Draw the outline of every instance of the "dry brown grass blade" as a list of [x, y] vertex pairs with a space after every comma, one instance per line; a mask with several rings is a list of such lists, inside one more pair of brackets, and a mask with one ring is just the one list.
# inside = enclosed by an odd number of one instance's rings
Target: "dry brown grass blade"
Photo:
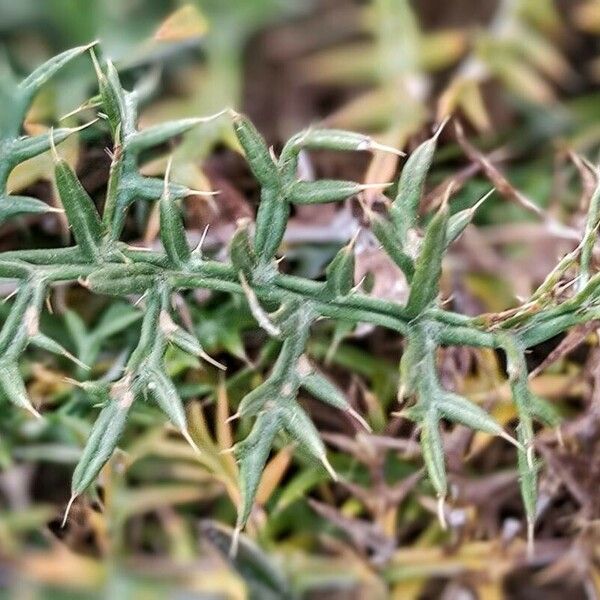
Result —
[[568, 333], [561, 341], [558, 346], [547, 355], [544, 359], [529, 375], [531, 379], [537, 377], [543, 371], [551, 365], [559, 360], [568, 354], [585, 341], [586, 338], [600, 326], [600, 321], [591, 321], [575, 328]]
[[467, 139], [462, 126], [457, 120], [455, 126], [456, 137], [458, 142], [470, 160], [480, 165], [481, 169], [500, 194], [508, 200], [522, 207], [522, 208], [544, 220], [547, 220], [547, 214], [538, 206], [512, 185], [508, 180], [492, 162], [489, 158], [472, 145]]

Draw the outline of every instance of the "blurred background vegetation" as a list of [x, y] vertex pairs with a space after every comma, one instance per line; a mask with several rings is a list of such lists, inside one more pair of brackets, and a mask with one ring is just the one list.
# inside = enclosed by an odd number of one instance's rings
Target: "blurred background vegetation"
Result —
[[[410, 422], [393, 416], [402, 340], [376, 329], [350, 330], [324, 323], [313, 334], [309, 351], [373, 425], [374, 435], [360, 433], [353, 422], [306, 399], [306, 404], [324, 437], [341, 480], [334, 484], [291, 446], [282, 443], [271, 458], [260, 485], [257, 508], [235, 561], [226, 555], [239, 494], [234, 457], [224, 451], [248, 431], [248, 422], [225, 423], [243, 395], [265, 378], [277, 349], [275, 342], [266, 343], [242, 301], [222, 295], [198, 293], [184, 316], [207, 350], [228, 366], [226, 378], [173, 349], [167, 360], [187, 404], [191, 433], [203, 453], [198, 457], [151, 406], [140, 406], [133, 414], [119, 452], [105, 468], [95, 496], [78, 499], [67, 527], [60, 527], [72, 472], [97, 410], [72, 382], [91, 375], [42, 354], [29, 353], [25, 366], [29, 392], [46, 417], [38, 423], [0, 403], [0, 598], [340, 598], [484, 598], [599, 598], [600, 354], [595, 322], [535, 350], [529, 357], [533, 389], [556, 406], [564, 418], [561, 446], [552, 431], [539, 430], [537, 449], [543, 458], [536, 555], [526, 558], [513, 450], [485, 435], [450, 426], [443, 434], [453, 489], [448, 532], [440, 530], [430, 486], [422, 477], [420, 452]], [[444, 293], [455, 310], [469, 314], [507, 310], [538, 285], [559, 257], [576, 245], [595, 176], [600, 147], [600, 3], [596, 0], [305, 0], [93, 0], [0, 0], [0, 83], [28, 71], [57, 52], [98, 38], [127, 85], [143, 93], [142, 127], [169, 118], [206, 115], [230, 106], [246, 112], [276, 150], [291, 134], [314, 123], [363, 131], [408, 152], [429, 135], [433, 125], [449, 117], [422, 208], [435, 207], [448, 180], [455, 180], [453, 211], [469, 206], [494, 185], [497, 189], [451, 254], [444, 277]], [[192, 197], [185, 206], [189, 238], [198, 242], [207, 224], [206, 248], [219, 257], [240, 218], [253, 215], [258, 190], [237, 148], [226, 118], [188, 132], [177, 144], [145, 158], [145, 173], [163, 174], [168, 155], [174, 155], [173, 178], [195, 189], [220, 189], [215, 203]], [[102, 378], [122, 365], [138, 334], [140, 312], [132, 305], [90, 295], [77, 288], [56, 290], [43, 327]], [[356, 201], [341, 206], [301, 207], [293, 216], [286, 235], [284, 270], [304, 276], [322, 277], [324, 266], [362, 221]], [[514, 421], [502, 358], [490, 351], [446, 348], [440, 358], [444, 383], [485, 405], [505, 425]], [[77, 122], [75, 111], [95, 90], [95, 75], [88, 60], [81, 59], [66, 67], [36, 100], [24, 127], [32, 132], [62, 120]], [[393, 180], [402, 165], [393, 154], [343, 156], [322, 152], [302, 157], [303, 174], [371, 182]], [[89, 193], [101, 198], [110, 162], [101, 132], [88, 130], [62, 145]], [[397, 271], [365, 232], [357, 243], [357, 281], [365, 275], [374, 295], [401, 301], [406, 290]], [[60, 217], [34, 216], [2, 228], [1, 249], [65, 244], [68, 234]], [[41, 156], [14, 170], [10, 186], [54, 203], [51, 161]], [[155, 245], [158, 219], [152, 206], [137, 206], [125, 229], [130, 241]], [[360, 201], [375, 206], [381, 199], [375, 191]], [[13, 291], [2, 283], [3, 297]]]

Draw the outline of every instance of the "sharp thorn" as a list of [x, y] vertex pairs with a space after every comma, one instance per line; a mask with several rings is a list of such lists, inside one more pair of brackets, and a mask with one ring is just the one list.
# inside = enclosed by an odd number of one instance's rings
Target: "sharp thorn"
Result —
[[443, 530], [447, 530], [448, 527], [445, 515], [445, 497], [440, 495], [437, 501], [437, 513], [438, 519]]
[[[449, 121], [451, 117], [447, 116], [437, 127], [434, 133], [433, 138], [433, 139], [437, 140], [442, 132]], [[457, 125], [457, 126], [461, 126], [458, 123], [457, 121]]]
[[530, 443], [527, 447], [526, 450], [526, 456], [528, 465], [530, 469], [534, 469], [534, 451], [533, 444]]
[[532, 560], [535, 554], [534, 529], [535, 525], [533, 518], [527, 518], [527, 555], [528, 559]]
[[164, 176], [163, 196], [167, 201], [169, 198], [169, 181], [172, 164], [173, 157], [171, 155], [168, 160]]
[[82, 51], [84, 51], [92, 48], [100, 43], [100, 40], [98, 39], [93, 40], [93, 41], [88, 43], [87, 45], [81, 46]]
[[59, 162], [60, 158], [57, 152], [56, 146], [54, 140], [54, 128], [52, 127], [50, 128], [49, 137], [51, 152], [52, 156], [55, 162]]
[[4, 303], [8, 301], [12, 298], [18, 293], [20, 288], [17, 287], [5, 297], [2, 299], [2, 303]]
[[100, 120], [99, 118], [94, 119], [76, 127], [69, 128], [72, 133], [75, 133], [83, 130], [89, 127], [94, 124]]
[[231, 560], [235, 559], [237, 555], [239, 543], [239, 538], [241, 530], [241, 524], [237, 523], [232, 535], [230, 548], [229, 549], [228, 555]]
[[398, 389], [397, 398], [398, 403], [401, 405], [403, 404], [406, 396], [406, 387], [402, 384], [401, 384]]
[[358, 227], [354, 233], [346, 246], [347, 250], [352, 250], [354, 247], [356, 243], [361, 231], [361, 227]]
[[24, 408], [29, 412], [37, 419], [42, 419], [42, 415], [30, 404]]
[[[85, 102], [71, 111], [62, 116], [58, 120], [59, 122], [63, 121], [77, 114], [82, 111], [100, 106], [100, 103], [93, 103]], [[99, 117], [105, 116], [104, 114], [98, 113]]]
[[472, 213], [475, 213], [482, 204], [497, 190], [494, 188], [492, 188], [477, 201], [471, 208]]
[[105, 75], [102, 70], [99, 63], [93, 48], [90, 49], [90, 54], [95, 72], [98, 80], [99, 81], [103, 80], [105, 77]]
[[213, 114], [203, 117], [198, 117], [197, 119], [198, 123], [208, 122], [216, 119], [222, 116], [227, 114], [231, 114], [231, 109], [227, 108]]
[[188, 430], [186, 429], [181, 429], [181, 433], [184, 438], [197, 454], [201, 454], [201, 451], [197, 445], [192, 438]]
[[406, 153], [400, 150], [388, 145], [380, 143], [375, 140], [371, 139], [369, 146], [371, 150], [381, 151], [391, 153], [401, 157], [406, 155]]
[[91, 367], [80, 360], [75, 356], [73, 354], [66, 350], [63, 351], [63, 356], [71, 361], [78, 366], [86, 370], [91, 370]]
[[200, 357], [214, 366], [224, 371], [226, 370], [226, 366], [219, 362], [214, 359], [203, 350], [202, 350], [198, 353], [199, 357]]
[[367, 432], [372, 433], [372, 429], [368, 423], [354, 408], [350, 406], [347, 410], [348, 413], [357, 421], [358, 421]]
[[210, 226], [210, 224], [206, 224], [202, 233], [199, 241], [196, 247], [192, 252], [192, 254], [201, 254], [202, 248], [208, 231]]
[[375, 189], [384, 188], [388, 187], [392, 185], [392, 182], [384, 182], [380, 183], [359, 184], [360, 191], [365, 191], [371, 189]]
[[84, 389], [84, 387], [83, 383], [72, 378], [63, 375], [62, 380], [65, 382], [71, 385]]
[[339, 479], [338, 475], [330, 463], [325, 455], [323, 455], [320, 459], [324, 467], [330, 475], [331, 477], [334, 481], [338, 481]]
[[70, 498], [67, 505], [63, 518], [61, 522], [61, 528], [64, 528], [66, 524], [70, 510], [74, 501], [77, 497], [77, 494], [73, 493]]
[[500, 438], [501, 437], [513, 445], [518, 449], [522, 451], [524, 450], [523, 446], [522, 445], [519, 441], [505, 431], [503, 429], [499, 434]]
[[189, 196], [195, 195], [205, 197], [213, 197], [218, 195], [222, 192], [219, 190], [209, 191], [197, 190], [189, 188], [186, 191], [186, 195]]

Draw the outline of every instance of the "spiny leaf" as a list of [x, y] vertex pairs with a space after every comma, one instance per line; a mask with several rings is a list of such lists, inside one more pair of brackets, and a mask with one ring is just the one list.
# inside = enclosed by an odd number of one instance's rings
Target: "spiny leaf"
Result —
[[328, 461], [325, 447], [316, 428], [304, 410], [295, 402], [287, 402], [281, 409], [281, 415], [282, 423], [288, 433], [312, 456], [321, 463], [333, 479], [337, 480], [337, 475]]
[[442, 260], [444, 251], [448, 218], [448, 208], [445, 202], [435, 215], [427, 228], [419, 256], [416, 262], [414, 275], [411, 284], [411, 289], [406, 308], [409, 315], [416, 316], [434, 302], [439, 291], [439, 282], [441, 275]]
[[70, 136], [82, 129], [81, 127], [74, 127], [72, 128], [58, 128], [36, 136], [28, 136], [15, 140], [10, 146], [10, 151], [7, 157], [8, 162], [11, 166], [15, 166], [48, 150], [52, 147], [52, 144], [58, 144], [65, 140]]
[[39, 348], [60, 356], [67, 358], [79, 366], [83, 368], [89, 369], [90, 367], [81, 362], [60, 344], [51, 338], [40, 332], [38, 332], [30, 338], [30, 343]]
[[376, 213], [371, 213], [369, 217], [373, 233], [382, 245], [387, 254], [402, 271], [408, 280], [411, 281], [414, 274], [414, 266], [413, 259], [404, 251], [402, 242], [392, 222], [389, 221]]
[[181, 431], [187, 433], [187, 422], [182, 402], [175, 386], [163, 371], [155, 367], [145, 367], [144, 372], [143, 381], [149, 393], [174, 426]]
[[37, 410], [33, 407], [29, 398], [22, 378], [17, 363], [9, 360], [0, 360], [0, 389], [7, 399], [13, 404], [18, 407], [26, 410], [38, 418], [41, 417]]
[[229, 249], [230, 258], [233, 265], [237, 272], [242, 272], [247, 281], [251, 281], [258, 262], [258, 258], [255, 252], [249, 230], [250, 224], [250, 220], [239, 220], [237, 228], [231, 239]]
[[169, 169], [168, 167], [165, 177], [164, 191], [159, 201], [160, 219], [160, 237], [166, 252], [169, 258], [174, 265], [181, 268], [186, 266], [190, 260], [191, 256], [191, 252], [188, 245], [184, 226], [181, 213], [175, 202], [171, 199], [168, 185]]
[[197, 338], [174, 323], [170, 316], [167, 312], [163, 310], [160, 315], [159, 321], [159, 325], [162, 331], [169, 340], [185, 352], [202, 358], [211, 364], [222, 370], [225, 370], [225, 366], [211, 358], [204, 350]]
[[336, 202], [343, 200], [368, 189], [378, 189], [386, 187], [387, 183], [377, 184], [359, 184], [354, 182], [339, 180], [321, 180], [314, 182], [298, 181], [293, 184], [287, 193], [287, 197], [290, 202], [294, 204], [314, 204]]
[[104, 232], [100, 217], [92, 200], [84, 189], [76, 175], [66, 161], [59, 158], [55, 151], [55, 178], [58, 191], [76, 242], [82, 252], [90, 261], [99, 262], [103, 259], [102, 246], [102, 240]]
[[449, 218], [446, 237], [446, 247], [458, 239], [472, 220], [477, 210], [491, 195], [495, 190], [493, 189], [488, 192], [472, 207], [458, 212]]
[[527, 521], [527, 533], [529, 552], [531, 555], [533, 547], [533, 535], [537, 504], [537, 469], [536, 465], [532, 464], [526, 448], [530, 442], [528, 435], [523, 435], [520, 424], [517, 428], [518, 440], [522, 446], [517, 455], [518, 461], [519, 484]]
[[136, 153], [161, 145], [169, 140], [182, 134], [201, 123], [206, 122], [207, 118], [188, 118], [159, 124], [133, 133], [127, 140], [127, 147], [131, 152]]
[[271, 188], [263, 187], [261, 194], [261, 199], [256, 219], [256, 226], [254, 238], [254, 247], [256, 253], [263, 263], [270, 261], [275, 255], [280, 245], [284, 235], [285, 229], [290, 212], [290, 205], [282, 195], [278, 187]]
[[0, 196], [0, 225], [17, 216], [28, 214], [40, 214], [54, 212], [62, 212], [62, 210], [52, 206], [40, 200], [34, 198], [23, 196]]
[[272, 190], [280, 186], [279, 179], [279, 173], [263, 138], [248, 118], [243, 115], [233, 112], [233, 125], [234, 131], [245, 153], [248, 164], [258, 182], [265, 188]]
[[152, 287], [156, 278], [157, 268], [147, 263], [134, 263], [119, 265], [115, 264], [105, 266], [91, 273], [82, 283], [91, 290], [97, 293], [110, 295], [121, 296], [132, 294], [142, 294]]
[[275, 401], [279, 396], [278, 383], [272, 380], [267, 380], [245, 395], [240, 404], [236, 413], [230, 418], [235, 418], [245, 416], [255, 415], [259, 413], [269, 401]]
[[380, 143], [368, 136], [362, 134], [336, 129], [309, 129], [298, 134], [290, 139], [282, 152], [283, 155], [292, 150], [297, 151], [302, 148], [334, 150], [341, 151], [385, 151], [400, 155], [404, 155], [401, 151], [386, 145]]
[[97, 43], [92, 41], [92, 43], [67, 50], [53, 57], [38, 67], [28, 76], [20, 82], [19, 87], [24, 95], [29, 100], [38, 92], [42, 85], [48, 81], [52, 77], [66, 64], [89, 49]]
[[406, 242], [408, 230], [416, 226], [419, 205], [426, 176], [431, 166], [439, 135], [443, 128], [443, 124], [438, 127], [434, 136], [422, 143], [416, 150], [411, 153], [402, 170], [396, 197], [391, 207], [390, 214], [393, 222], [403, 243]]
[[300, 362], [299, 373], [301, 380], [301, 387], [317, 399], [329, 405], [348, 413], [354, 418], [368, 431], [370, 431], [369, 425], [352, 407], [341, 390], [326, 377], [320, 373], [314, 371], [306, 359]]
[[270, 452], [272, 443], [281, 426], [281, 412], [277, 409], [270, 410], [261, 412], [258, 416], [250, 433], [243, 441], [235, 445], [234, 452], [240, 466], [240, 489], [242, 500], [238, 513], [238, 528], [244, 527], [250, 514], [262, 472]]
[[436, 405], [438, 409], [444, 417], [452, 421], [460, 423], [472, 429], [500, 436], [517, 445], [516, 441], [503, 430], [501, 426], [480, 407], [465, 398], [453, 393], [442, 391], [436, 401]]
[[114, 451], [124, 429], [129, 411], [134, 400], [134, 395], [126, 379], [112, 386], [109, 394], [108, 384], [102, 390], [96, 389], [94, 395], [97, 402], [101, 397], [104, 401], [104, 405], [93, 426], [72, 478], [71, 490], [73, 496], [79, 495], [87, 489], [95, 479]]
[[447, 494], [447, 481], [444, 460], [444, 454], [442, 441], [439, 428], [438, 416], [434, 410], [428, 410], [425, 414], [423, 419], [420, 423], [420, 438], [423, 457], [430, 481], [439, 497], [444, 498]]
[[98, 62], [93, 49], [91, 54], [98, 81], [100, 95], [103, 110], [107, 117], [113, 136], [116, 137], [119, 132], [124, 136], [131, 133], [134, 125], [131, 121], [131, 112], [129, 108], [126, 93], [121, 86], [117, 72], [111, 61], [106, 61], [106, 71], [103, 71]]
[[354, 284], [354, 276], [355, 266], [354, 247], [356, 235], [349, 244], [340, 249], [326, 269], [327, 290], [334, 296], [345, 296], [350, 292]]

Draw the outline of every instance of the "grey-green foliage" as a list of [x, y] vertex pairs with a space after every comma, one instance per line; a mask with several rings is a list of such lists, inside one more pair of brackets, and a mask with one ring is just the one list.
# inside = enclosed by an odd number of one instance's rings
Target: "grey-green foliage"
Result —
[[[49, 210], [41, 200], [8, 195], [6, 188], [7, 177], [14, 166], [53, 147], [57, 186], [76, 245], [60, 249], [7, 251], [0, 255], [0, 277], [17, 281], [18, 290], [9, 315], [0, 331], [0, 390], [9, 401], [33, 412], [19, 368], [19, 358], [29, 344], [70, 357], [66, 350], [39, 331], [39, 319], [48, 289], [57, 283], [78, 281], [96, 293], [125, 297], [130, 294], [143, 295], [143, 314], [139, 340], [117, 382], [83, 382], [82, 387], [102, 407], [73, 476], [73, 498], [92, 483], [118, 443], [130, 410], [140, 398], [156, 403], [191, 444], [183, 404], [165, 368], [164, 355], [169, 343], [209, 361], [197, 339], [176, 323], [170, 297], [179, 290], [202, 288], [243, 295], [258, 324], [282, 345], [269, 377], [242, 400], [237, 416], [256, 417], [251, 433], [233, 448], [240, 465], [242, 500], [238, 515], [238, 531], [248, 520], [262, 471], [275, 437], [284, 431], [335, 476], [319, 434], [297, 399], [300, 389], [366, 423], [352, 410], [343, 393], [310, 364], [305, 352], [312, 324], [323, 317], [346, 323], [365, 322], [392, 330], [405, 337], [399, 397], [415, 400], [403, 413], [419, 425], [425, 465], [441, 503], [448, 489], [439, 421], [445, 419], [506, 438], [517, 446], [522, 493], [530, 529], [534, 522], [536, 498], [536, 463], [533, 450], [534, 420], [556, 426], [557, 414], [528, 389], [525, 350], [577, 324], [600, 316], [599, 275], [589, 275], [589, 246], [598, 226], [597, 202], [588, 219], [583, 269], [585, 282], [573, 297], [557, 305], [550, 283], [565, 271], [562, 262], [532, 297], [538, 310], [525, 307], [503, 322], [469, 317], [441, 308], [438, 297], [444, 252], [470, 222], [474, 208], [451, 216], [445, 201], [420, 234], [419, 200], [438, 140], [435, 135], [413, 153], [404, 167], [389, 214], [369, 214], [373, 232], [407, 278], [411, 291], [406, 305], [371, 297], [354, 288], [354, 242], [342, 249], [326, 269], [326, 282], [316, 282], [279, 273], [276, 257], [293, 204], [341, 201], [369, 187], [348, 181], [298, 181], [297, 165], [302, 149], [330, 149], [344, 151], [387, 150], [366, 136], [337, 130], [310, 129], [291, 138], [277, 158], [247, 118], [229, 110], [233, 128], [262, 192], [255, 223], [242, 222], [231, 241], [229, 262], [219, 263], [189, 249], [177, 201], [193, 191], [177, 184], [142, 176], [138, 169], [138, 155], [203, 122], [202, 118], [168, 122], [140, 132], [137, 127], [137, 95], [121, 87], [118, 73], [108, 60], [101, 66], [91, 50], [100, 93], [89, 104], [97, 106], [113, 137], [112, 163], [102, 217], [55, 145], [76, 130], [59, 128], [37, 137], [21, 136], [20, 125], [36, 92], [62, 65], [87, 51], [83, 46], [50, 60], [22, 82], [3, 80], [0, 125], [0, 219]], [[507, 355], [509, 379], [519, 419], [515, 441], [486, 412], [461, 396], [442, 388], [435, 365], [437, 348], [449, 344], [502, 349]], [[135, 200], [159, 201], [161, 250], [150, 251], [133, 248], [119, 240], [129, 207]], [[78, 346], [79, 359], [94, 361], [103, 338], [85, 343], [83, 333]], [[71, 330], [82, 330], [73, 314], [68, 319]], [[136, 317], [125, 314], [125, 323], [135, 323]], [[577, 261], [578, 253], [572, 253], [569, 265]]]

